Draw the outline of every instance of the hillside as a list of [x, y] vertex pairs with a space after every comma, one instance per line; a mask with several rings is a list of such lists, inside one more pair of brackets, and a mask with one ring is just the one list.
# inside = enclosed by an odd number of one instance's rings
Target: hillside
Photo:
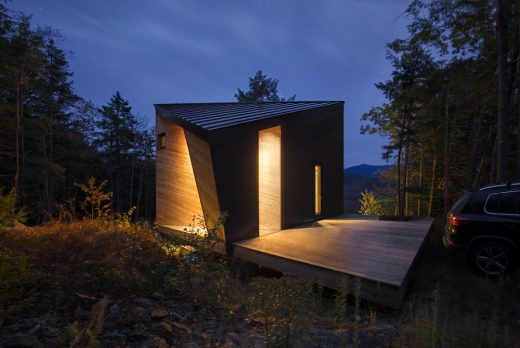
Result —
[[383, 170], [387, 169], [390, 165], [374, 165], [362, 164], [360, 165], [354, 166], [344, 169], [344, 210], [348, 213], [357, 213], [360, 207], [359, 200], [361, 198], [361, 194], [365, 189], [372, 190], [375, 185], [379, 184], [378, 173]]

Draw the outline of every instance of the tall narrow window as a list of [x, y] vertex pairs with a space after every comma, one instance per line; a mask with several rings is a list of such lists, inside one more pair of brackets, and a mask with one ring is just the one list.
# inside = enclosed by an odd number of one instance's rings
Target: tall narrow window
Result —
[[157, 148], [160, 149], [164, 149], [166, 146], [166, 135], [165, 133], [161, 133], [157, 135]]
[[321, 185], [322, 169], [320, 164], [315, 164], [315, 215], [320, 215], [322, 210], [321, 203], [321, 196], [322, 194]]

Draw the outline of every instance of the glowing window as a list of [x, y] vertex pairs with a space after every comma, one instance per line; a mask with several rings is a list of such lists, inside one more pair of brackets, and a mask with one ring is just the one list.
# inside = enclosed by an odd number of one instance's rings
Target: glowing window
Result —
[[166, 134], [164, 133], [160, 133], [162, 134], [158, 134], [157, 139], [157, 145], [158, 149], [164, 149], [166, 146]]
[[315, 164], [315, 215], [320, 215], [322, 210], [321, 203], [321, 194], [322, 196], [321, 183], [322, 169], [320, 164]]

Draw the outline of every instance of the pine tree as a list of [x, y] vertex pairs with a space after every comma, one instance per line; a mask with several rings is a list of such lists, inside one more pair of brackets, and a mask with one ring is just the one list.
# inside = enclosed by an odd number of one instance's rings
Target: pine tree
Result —
[[278, 96], [278, 80], [273, 78], [269, 78], [259, 70], [254, 76], [249, 78], [249, 91], [244, 91], [239, 88], [235, 94], [235, 98], [240, 102], [259, 102], [282, 101], [294, 101], [296, 97], [295, 95], [291, 97], [286, 99]]

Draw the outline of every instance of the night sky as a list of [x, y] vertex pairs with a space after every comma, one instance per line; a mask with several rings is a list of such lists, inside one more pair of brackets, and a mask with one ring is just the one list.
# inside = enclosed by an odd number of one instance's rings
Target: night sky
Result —
[[130, 102], [135, 113], [148, 121], [149, 127], [154, 124], [153, 103], [233, 101], [237, 86], [247, 90], [248, 78], [259, 70], [279, 80], [279, 96], [296, 96], [297, 100], [345, 100], [345, 167], [363, 163], [382, 164], [381, 147], [386, 142], [378, 136], [359, 135], [360, 116], [371, 107], [384, 101], [382, 94], [374, 87], [374, 83], [390, 79], [391, 68], [385, 57], [385, 44], [398, 37], [405, 37], [407, 20], [403, 13], [409, 1], [395, 0], [313, 0], [267, 1], [227, 0], [154, 0], [142, 1], [104, 0], [17, 0], [7, 3], [8, 8], [33, 15], [33, 22], [41, 26], [49, 26], [60, 31], [63, 37], [58, 45], [68, 52], [76, 93], [98, 105], [106, 104], [117, 89]]

